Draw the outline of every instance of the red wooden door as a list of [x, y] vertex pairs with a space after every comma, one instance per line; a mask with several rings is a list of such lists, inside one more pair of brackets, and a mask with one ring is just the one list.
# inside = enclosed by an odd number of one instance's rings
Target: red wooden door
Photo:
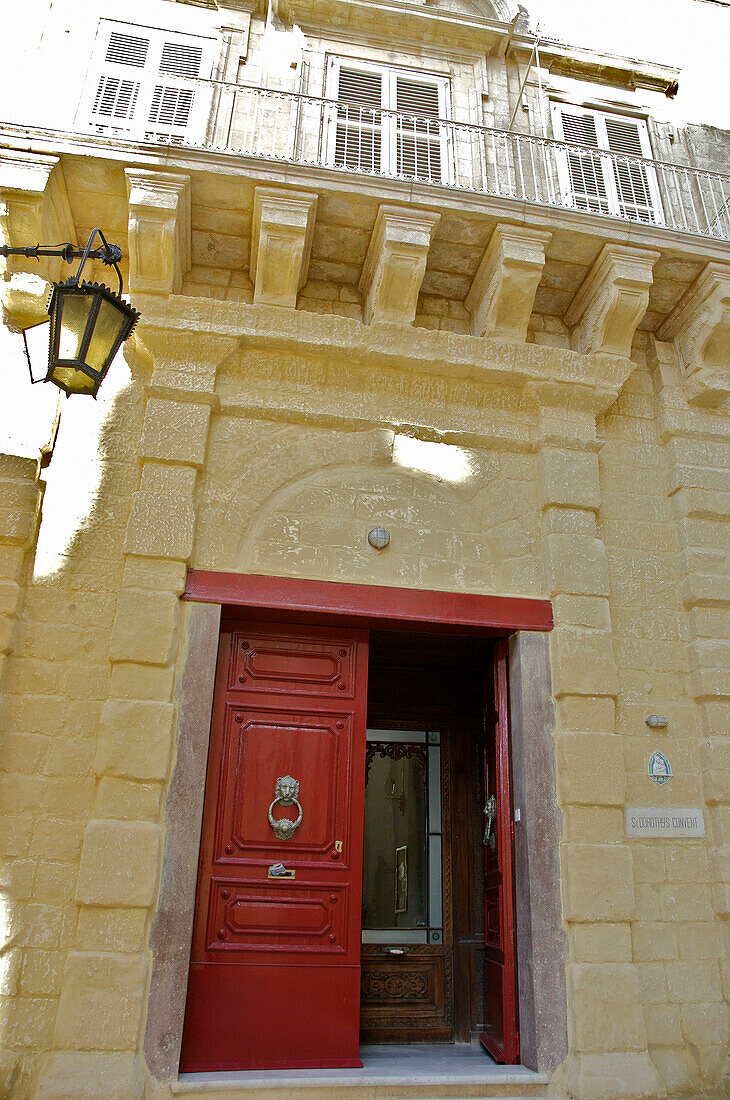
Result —
[[[182, 1071], [358, 1066], [362, 845], [367, 678], [367, 632], [280, 624], [225, 625], [221, 633], [206, 786], [197, 894], [181, 1064]], [[277, 780], [288, 777], [299, 783], [298, 792], [287, 788], [276, 803]], [[295, 829], [277, 824], [285, 818], [294, 824], [301, 808], [301, 823]]]
[[519, 1040], [517, 1024], [513, 882], [513, 832], [511, 808], [507, 665], [507, 641], [502, 638], [495, 643], [492, 672], [487, 686], [485, 704], [485, 927], [484, 1026], [480, 1042], [499, 1063], [516, 1064], [519, 1058]]

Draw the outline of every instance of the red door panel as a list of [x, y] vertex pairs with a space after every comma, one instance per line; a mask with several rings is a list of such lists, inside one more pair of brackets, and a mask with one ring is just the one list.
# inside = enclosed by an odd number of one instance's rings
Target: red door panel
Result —
[[[193, 940], [181, 1063], [182, 1071], [230, 1069], [358, 1066], [361, 888], [367, 669], [367, 632], [278, 624], [225, 625], [221, 634], [206, 787]], [[299, 782], [300, 825], [289, 839], [278, 838], [269, 820], [297, 819], [299, 806], [273, 803], [277, 779], [289, 775]]]
[[492, 674], [487, 686], [485, 704], [485, 916], [484, 1023], [481, 1043], [497, 1061], [504, 1064], [517, 1064], [519, 1057], [519, 1040], [517, 1024], [513, 882], [513, 847], [511, 802], [507, 665], [507, 641], [502, 638], [495, 643]]

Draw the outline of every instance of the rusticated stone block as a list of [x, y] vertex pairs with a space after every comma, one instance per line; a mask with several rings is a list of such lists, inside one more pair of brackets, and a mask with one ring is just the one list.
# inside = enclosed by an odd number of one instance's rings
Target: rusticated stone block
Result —
[[153, 901], [156, 891], [160, 843], [160, 829], [150, 822], [124, 822], [105, 819], [90, 821], [85, 833], [75, 897], [81, 904], [109, 906], [147, 906]]
[[576, 1054], [570, 1058], [566, 1067], [564, 1086], [569, 1095], [585, 1100], [635, 1100], [663, 1100], [667, 1093], [648, 1051], [612, 1053]]
[[132, 1053], [113, 1053], [107, 1054], [76, 1051], [53, 1053], [43, 1073], [37, 1095], [38, 1100], [101, 1100], [141, 1100], [144, 1094], [144, 1073], [139, 1057]]
[[626, 845], [568, 843], [562, 845], [561, 850], [564, 872], [564, 910], [566, 919], [576, 921], [626, 921], [633, 917], [635, 908], [631, 851]]
[[125, 551], [139, 556], [166, 557], [184, 561], [188, 560], [192, 553], [195, 517], [192, 498], [181, 498], [171, 493], [140, 491], [134, 494], [125, 540]]
[[625, 790], [625, 777], [622, 739], [614, 733], [561, 733], [557, 739], [559, 796], [562, 803], [582, 803], [590, 805], [623, 805]]
[[99, 775], [108, 774], [143, 780], [165, 779], [167, 773], [171, 744], [174, 707], [171, 703], [144, 700], [109, 699], [102, 708], [99, 738], [94, 768]]
[[210, 405], [151, 398], [147, 403], [140, 452], [141, 456], [162, 461], [182, 463], [199, 467], [204, 463], [210, 413]]
[[600, 631], [558, 626], [553, 632], [551, 647], [553, 655], [553, 680], [556, 696], [569, 695], [616, 695], [618, 688], [617, 672], [613, 651], [611, 634]]
[[544, 507], [551, 505], [589, 509], [597, 509], [600, 504], [599, 469], [597, 456], [591, 452], [565, 450], [554, 448], [542, 448], [538, 457], [538, 465], [540, 497]]
[[591, 924], [570, 924], [571, 956], [578, 963], [620, 963], [632, 961], [632, 949], [631, 926], [626, 923], [612, 923], [607, 922]]
[[605, 547], [601, 540], [582, 535], [554, 534], [546, 537], [546, 552], [551, 596], [561, 592], [572, 594], [607, 596], [609, 592], [609, 581]]
[[82, 1050], [133, 1050], [136, 1044], [146, 985], [148, 963], [145, 955], [124, 955], [72, 952], [68, 956], [56, 1022], [55, 1042], [58, 1047]]
[[111, 637], [110, 656], [113, 661], [129, 661], [167, 666], [172, 658], [176, 643], [179, 606], [177, 597], [173, 593], [147, 591], [138, 589], [125, 589], [120, 593]]
[[576, 1049], [582, 1052], [595, 1053], [618, 1051], [641, 1051], [646, 1049], [646, 1038], [638, 977], [635, 967], [631, 963], [617, 964], [613, 963], [591, 964], [573, 963], [568, 968], [568, 1000], [571, 1019], [571, 1029]]

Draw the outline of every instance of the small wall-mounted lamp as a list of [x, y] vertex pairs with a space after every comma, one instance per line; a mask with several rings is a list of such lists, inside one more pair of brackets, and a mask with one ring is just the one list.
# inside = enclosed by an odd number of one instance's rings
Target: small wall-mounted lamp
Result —
[[390, 541], [390, 534], [384, 527], [375, 527], [368, 533], [368, 544], [374, 549], [381, 550], [387, 547]]
[[645, 720], [645, 724], [651, 729], [663, 729], [667, 727], [669, 720], [666, 716], [651, 714]]
[[[39, 325], [22, 331], [31, 382], [52, 382], [67, 394], [87, 394], [95, 397], [119, 348], [132, 333], [140, 314], [122, 299], [123, 283], [118, 263], [122, 256], [121, 249], [115, 245], [109, 245], [100, 229], [94, 228], [84, 249], [67, 243], [57, 247], [32, 246], [15, 248], [0, 245], [0, 256], [22, 255], [31, 258], [46, 256], [59, 256], [69, 263], [80, 256], [81, 262], [75, 275], [65, 282], [53, 284], [47, 308], [50, 317], [48, 365], [44, 379], [33, 377], [27, 334]], [[119, 292], [115, 293], [103, 284], [80, 282], [81, 271], [89, 258], [100, 259], [105, 265], [114, 267], [119, 280]], [[91, 245], [97, 233], [104, 244], [93, 250]]]

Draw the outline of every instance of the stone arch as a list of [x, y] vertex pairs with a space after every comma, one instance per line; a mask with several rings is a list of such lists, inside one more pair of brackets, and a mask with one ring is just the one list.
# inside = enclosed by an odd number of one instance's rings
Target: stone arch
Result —
[[[507, 595], [543, 596], [542, 558], [538, 551], [539, 519], [534, 493], [534, 456], [470, 451], [471, 474], [453, 482], [395, 463], [393, 456], [394, 433], [389, 428], [355, 431], [219, 417], [211, 427], [207, 467], [201, 484], [193, 566], [221, 572], [253, 573]], [[380, 524], [392, 531], [390, 548], [379, 553], [367, 546], [367, 531]]]
[[[240, 538], [237, 571], [353, 582], [453, 590], [495, 591], [498, 579], [495, 561], [484, 560], [479, 518], [459, 490], [426, 474], [394, 466], [342, 464], [314, 471], [272, 493]], [[386, 550], [374, 551], [367, 542], [368, 531], [380, 524], [388, 529], [392, 540]]]

